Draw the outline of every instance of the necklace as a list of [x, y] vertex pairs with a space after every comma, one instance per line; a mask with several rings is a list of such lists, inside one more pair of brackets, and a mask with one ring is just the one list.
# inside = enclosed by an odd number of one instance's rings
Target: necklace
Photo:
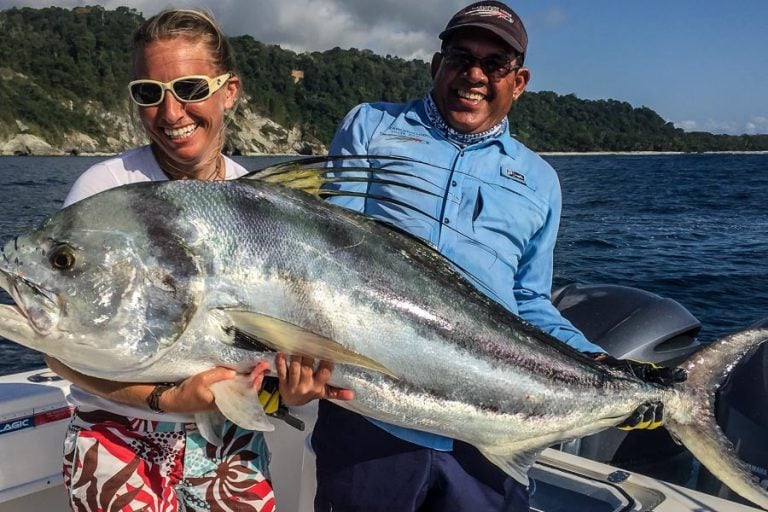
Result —
[[[219, 177], [221, 169], [221, 165], [223, 160], [223, 155], [218, 155], [216, 159], [216, 164], [213, 171], [205, 180], [207, 181], [216, 180], [220, 179]], [[223, 179], [222, 175], [221, 179]]]
[[223, 155], [217, 154], [215, 158], [216, 162], [211, 173], [204, 177], [193, 171], [188, 171], [179, 167], [172, 162], [160, 155], [155, 150], [153, 145], [153, 152], [159, 166], [169, 179], [197, 179], [205, 181], [211, 181], [225, 178], [226, 172], [224, 172], [224, 176], [220, 176], [222, 169]]

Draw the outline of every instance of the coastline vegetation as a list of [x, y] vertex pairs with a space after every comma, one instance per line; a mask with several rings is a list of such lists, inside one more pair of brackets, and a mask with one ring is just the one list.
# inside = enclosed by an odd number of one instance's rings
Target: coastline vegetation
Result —
[[[0, 139], [22, 130], [56, 142], [74, 130], [99, 139], [121, 135], [104, 133], [96, 117], [104, 111], [113, 112], [117, 118], [129, 116], [126, 86], [130, 76], [130, 37], [143, 18], [142, 13], [124, 6], [110, 11], [98, 6], [72, 8], [11, 8], [0, 13]], [[368, 50], [334, 48], [328, 51], [298, 53], [260, 42], [248, 36], [231, 37], [251, 109], [287, 127], [297, 126], [327, 146], [339, 121], [352, 106], [364, 101], [401, 101], [422, 96], [430, 87], [429, 65], [422, 61], [377, 55]], [[768, 135], [719, 135], [702, 132], [686, 132], [661, 118], [654, 110], [611, 99], [591, 101], [547, 91], [526, 93], [510, 113], [510, 127], [515, 136], [534, 150], [550, 152], [624, 152], [643, 151], [672, 152], [736, 151], [768, 151]]]

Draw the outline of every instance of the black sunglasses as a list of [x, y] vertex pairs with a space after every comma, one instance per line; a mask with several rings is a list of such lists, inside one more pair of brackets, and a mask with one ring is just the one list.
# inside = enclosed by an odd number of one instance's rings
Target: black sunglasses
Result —
[[137, 105], [145, 107], [157, 105], [163, 102], [166, 89], [170, 91], [177, 100], [183, 103], [201, 102], [207, 99], [225, 84], [230, 77], [230, 72], [213, 78], [204, 75], [183, 76], [168, 82], [163, 82], [147, 79], [134, 80], [129, 83], [129, 89], [131, 98]]
[[449, 48], [441, 52], [443, 59], [443, 63], [455, 69], [462, 70], [466, 70], [477, 65], [481, 68], [485, 75], [494, 80], [499, 80], [505, 77], [510, 73], [520, 68], [522, 66], [511, 64], [517, 59], [517, 55], [493, 55], [482, 58], [475, 57], [470, 51]]

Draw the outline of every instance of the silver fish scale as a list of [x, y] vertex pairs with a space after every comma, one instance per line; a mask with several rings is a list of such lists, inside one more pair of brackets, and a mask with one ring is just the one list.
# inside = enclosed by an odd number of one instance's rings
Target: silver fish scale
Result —
[[[717, 384], [737, 360], [768, 338], [768, 331], [745, 331], [712, 343], [687, 362], [691, 381], [663, 390], [601, 366], [517, 318], [470, 286], [439, 254], [421, 243], [363, 217], [325, 204], [301, 193], [263, 183], [239, 180], [223, 182], [177, 181], [128, 185], [92, 196], [55, 214], [40, 230], [6, 244], [0, 263], [0, 276], [21, 309], [0, 305], [0, 335], [55, 356], [82, 372], [112, 380], [143, 381], [178, 380], [220, 363], [244, 371], [271, 354], [246, 349], [234, 342], [235, 327], [259, 331], [262, 340], [278, 346], [297, 337], [296, 353], [310, 353], [322, 346], [328, 358], [338, 360], [332, 383], [355, 390], [356, 398], [344, 406], [382, 420], [439, 433], [474, 444], [493, 462], [523, 484], [534, 453], [548, 445], [615, 426], [646, 400], [664, 401], [666, 425], [727, 486], [768, 509], [768, 495], [750, 479], [749, 468], [735, 457], [733, 447], [715, 422], [712, 403]], [[230, 417], [247, 421], [249, 406], [230, 408]], [[51, 268], [53, 260], [66, 269]]]
[[[427, 393], [463, 402], [469, 394], [483, 411], [506, 412], [524, 410], [543, 417], [566, 416], [584, 408], [594, 409], [595, 396], [605, 393], [616, 394], [617, 388], [657, 395], [655, 391], [622, 375], [613, 374], [553, 339], [542, 344], [543, 333], [523, 323], [471, 287], [442, 257], [421, 243], [361, 217], [321, 203], [301, 193], [259, 183], [222, 182], [214, 195], [206, 185], [207, 209], [191, 208], [194, 218], [204, 214], [216, 235], [214, 245], [209, 237], [200, 237], [209, 246], [229, 248], [228, 252], [215, 255], [229, 262], [215, 278], [232, 289], [251, 290], [238, 296], [247, 307], [284, 320], [331, 339], [382, 364], [402, 381]], [[189, 188], [177, 205], [194, 205], [198, 190]], [[611, 417], [631, 412], [632, 406], [616, 407], [614, 402]], [[551, 392], [553, 382], [559, 388], [557, 401]], [[256, 280], [251, 283], [241, 281], [245, 274]], [[473, 380], [471, 375], [485, 375], [482, 381]], [[264, 299], [264, 290], [276, 291]]]

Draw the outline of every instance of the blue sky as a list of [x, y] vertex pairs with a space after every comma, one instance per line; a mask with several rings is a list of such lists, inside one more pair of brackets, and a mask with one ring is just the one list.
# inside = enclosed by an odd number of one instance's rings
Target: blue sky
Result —
[[535, 77], [531, 85], [534, 90], [546, 89], [590, 99], [609, 98], [627, 101], [636, 106], [648, 106], [679, 127], [731, 133], [768, 133], [768, 0], [732, 0], [728, 2], [709, 0], [678, 0], [634, 2], [596, 0], [578, 1], [556, 1], [520, 2], [518, 12], [526, 22], [531, 40], [529, 62]]
[[[651, 0], [630, 2], [619, 0], [523, 0], [506, 2], [521, 15], [529, 34], [529, 54], [526, 62], [532, 72], [531, 91], [549, 90], [586, 99], [613, 99], [651, 108], [680, 128], [734, 134], [768, 133], [768, 0]], [[370, 49], [376, 53], [428, 60], [439, 45], [437, 35], [453, 13], [470, 2], [458, 0], [179, 0], [172, 3], [155, 0], [110, 0], [97, 3], [111, 9], [124, 4], [148, 16], [169, 5], [205, 8], [214, 14], [229, 35], [249, 34], [262, 42], [276, 44], [298, 51], [356, 47]], [[21, 5], [73, 7], [95, 2], [76, 0], [0, 0], [0, 9]]]

